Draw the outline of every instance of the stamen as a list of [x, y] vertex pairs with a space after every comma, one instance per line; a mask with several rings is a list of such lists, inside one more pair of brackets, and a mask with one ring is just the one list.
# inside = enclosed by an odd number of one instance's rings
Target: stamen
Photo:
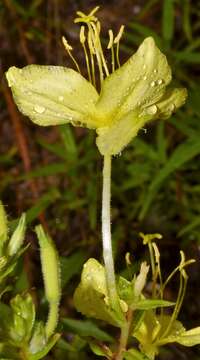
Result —
[[118, 67], [120, 67], [119, 52], [119, 47], [120, 41], [124, 31], [124, 26], [123, 24], [120, 28], [120, 29], [117, 36], [116, 36], [114, 40], [114, 44], [116, 44], [116, 56]]
[[108, 32], [109, 36], [109, 42], [107, 46], [108, 47], [106, 48], [111, 50], [111, 56], [112, 56], [111, 60], [112, 68], [112, 72], [116, 71], [115, 70], [115, 60], [114, 45], [114, 37], [113, 32], [110, 28]]
[[178, 270], [180, 273], [180, 282], [178, 294], [176, 304], [169, 323], [164, 333], [163, 335], [162, 333], [162, 338], [166, 337], [170, 331], [172, 327], [174, 322], [177, 318], [181, 308], [184, 298], [186, 290], [188, 278], [185, 268], [188, 265], [196, 261], [193, 259], [186, 261], [185, 260], [185, 255], [183, 251], [180, 251], [181, 259], [179, 266], [174, 269], [165, 282], [163, 286], [163, 291], [169, 281], [175, 274]]
[[91, 33], [89, 25], [88, 26], [88, 39], [87, 37], [89, 52], [90, 50], [90, 55], [92, 71], [92, 82], [95, 87], [96, 87], [96, 82], [95, 71], [94, 58], [95, 52], [91, 36]]
[[125, 26], [123, 25], [121, 25], [120, 29], [117, 35], [114, 40], [114, 44], [115, 44], [119, 43], [123, 35]]
[[[87, 35], [85, 35], [85, 30], [84, 26], [81, 26], [80, 35], [80, 41], [82, 45], [84, 52], [87, 68], [89, 81], [91, 81], [95, 87], [96, 86], [95, 73], [95, 59], [99, 69], [100, 82], [102, 83], [104, 76], [109, 76], [109, 71], [102, 46], [100, 37], [101, 27], [100, 23], [95, 15], [98, 10], [99, 10], [99, 6], [97, 6], [87, 15], [81, 11], [77, 11], [77, 18], [73, 21], [76, 23], [84, 23], [87, 25], [88, 31]], [[118, 66], [120, 66], [119, 59], [119, 42], [123, 34], [124, 26], [121, 26], [119, 32], [115, 38], [114, 38], [112, 30], [109, 30], [109, 42], [107, 48], [111, 50], [112, 58], [112, 73], [115, 69], [116, 58]], [[71, 54], [69, 50], [72, 50], [67, 47], [67, 51]], [[115, 52], [114, 45], [116, 45], [116, 56]], [[87, 40], [87, 47], [86, 44], [86, 38]], [[87, 53], [89, 49], [89, 54]]]
[[93, 23], [91, 23], [90, 31], [91, 33], [91, 38], [93, 45], [94, 50], [97, 61], [98, 66], [99, 70], [100, 78], [100, 83], [102, 83], [104, 78], [102, 63], [102, 60], [100, 55], [99, 50], [98, 38], [96, 25]]
[[108, 32], [109, 36], [109, 42], [107, 46], [107, 49], [111, 49], [113, 45], [114, 35], [113, 36], [113, 32], [110, 28]]
[[87, 51], [85, 44], [86, 39], [85, 32], [85, 27], [83, 26], [81, 26], [80, 33], [80, 41], [82, 45], [84, 52], [85, 58], [87, 69], [89, 81], [92, 83], [92, 80], [90, 66], [89, 59]]
[[97, 27], [96, 25], [97, 32], [97, 36], [99, 48], [102, 61], [106, 76], [109, 76], [109, 72], [106, 61], [102, 47], [100, 37], [101, 25], [99, 21], [97, 21]]
[[154, 241], [152, 244], [152, 245], [154, 252], [155, 260], [157, 268], [157, 272], [159, 277], [160, 283], [160, 290], [161, 300], [163, 297], [163, 291], [162, 289], [163, 283], [161, 270], [160, 263], [160, 253], [158, 247]]
[[62, 42], [64, 46], [65, 49], [75, 65], [79, 73], [81, 74], [80, 68], [77, 62], [71, 52], [73, 49], [71, 45], [70, 46], [67, 40], [63, 35], [62, 37]]

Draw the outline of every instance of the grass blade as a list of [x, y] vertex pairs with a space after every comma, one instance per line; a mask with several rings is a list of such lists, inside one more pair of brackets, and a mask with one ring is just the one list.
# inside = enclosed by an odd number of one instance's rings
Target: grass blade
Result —
[[200, 153], [200, 144], [199, 137], [194, 137], [196, 138], [191, 138], [183, 143], [184, 144], [179, 145], [169, 159], [167, 163], [158, 173], [149, 186], [146, 198], [144, 202], [139, 216], [140, 220], [144, 218], [152, 202], [166, 178], [183, 165], [190, 160]]

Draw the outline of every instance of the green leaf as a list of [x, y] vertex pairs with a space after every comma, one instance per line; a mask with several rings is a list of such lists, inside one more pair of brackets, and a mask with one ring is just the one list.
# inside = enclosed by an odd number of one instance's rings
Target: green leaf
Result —
[[[153, 37], [156, 43], [160, 48], [162, 44], [162, 40], [156, 31], [152, 30], [152, 28], [145, 26], [140, 23], [138, 23], [133, 21], [128, 24], [128, 28], [132, 29], [133, 30], [133, 34], [135, 34], [135, 30], [136, 31], [142, 35], [144, 37], [149, 37], [149, 36]], [[126, 32], [125, 35], [128, 39], [129, 40], [131, 40], [132, 33], [128, 32]]]
[[69, 125], [61, 125], [59, 126], [59, 130], [61, 137], [62, 141], [66, 151], [66, 158], [68, 158], [71, 160], [77, 160], [78, 155], [78, 151], [74, 136], [72, 132], [72, 130]]
[[200, 144], [199, 137], [193, 137], [178, 146], [173, 153], [166, 164], [158, 173], [149, 186], [146, 193], [146, 197], [143, 204], [140, 215], [140, 219], [143, 219], [147, 212], [152, 202], [163, 183], [165, 179], [175, 171], [185, 164], [185, 163], [193, 158], [200, 153]]
[[31, 334], [35, 320], [35, 306], [34, 306], [32, 298], [30, 294], [25, 294], [27, 295], [16, 295], [11, 301], [11, 305], [13, 313], [13, 321], [11, 325], [9, 327], [9, 333], [12, 340], [17, 345], [21, 343], [23, 341], [28, 341], [31, 335]]
[[182, 236], [186, 234], [187, 233], [189, 233], [197, 227], [199, 227], [200, 225], [200, 218], [198, 214], [197, 216], [195, 216], [191, 222], [185, 226], [178, 232], [178, 236]]
[[58, 162], [56, 163], [52, 163], [44, 166], [40, 166], [40, 167], [25, 174], [20, 175], [18, 179], [21, 180], [26, 180], [34, 178], [49, 176], [56, 175], [60, 173], [65, 173], [67, 167], [65, 163], [61, 162], [62, 163]]
[[184, 51], [179, 51], [175, 52], [174, 50], [173, 54], [176, 60], [177, 60], [182, 63], [183, 62], [191, 64], [200, 64], [200, 53], [198, 51], [190, 52], [192, 51], [182, 50]]
[[112, 337], [104, 331], [99, 328], [96, 324], [91, 321], [87, 320], [76, 320], [67, 318], [63, 318], [65, 319], [62, 319], [62, 322], [64, 329], [72, 332], [82, 337], [92, 337], [100, 341], [107, 342], [112, 342], [114, 341], [113, 337]]
[[11, 67], [6, 74], [7, 79], [12, 91], [15, 101], [18, 106], [19, 110], [37, 124], [42, 126], [64, 124], [70, 122], [77, 124], [84, 124], [88, 127], [96, 128], [96, 123], [94, 114], [95, 110], [94, 105], [98, 98], [98, 94], [93, 86], [78, 73], [72, 69], [56, 66], [49, 66], [29, 65], [21, 69], [15, 67]]
[[172, 302], [167, 301], [163, 300], [155, 299], [142, 299], [144, 300], [140, 300], [137, 302], [132, 304], [132, 308], [134, 309], [141, 310], [146, 310], [155, 309], [161, 307], [167, 307], [176, 305]]
[[18, 252], [21, 247], [24, 240], [26, 228], [26, 216], [24, 212], [20, 217], [18, 225], [11, 237], [9, 241], [7, 251], [9, 256], [14, 256]]
[[6, 241], [7, 241], [8, 235], [7, 217], [4, 207], [1, 201], [0, 202], [0, 257], [2, 254], [3, 247]]
[[164, 0], [163, 3], [163, 8], [162, 27], [162, 33], [165, 40], [169, 41], [173, 38], [174, 30], [175, 12], [174, 3], [176, 2], [173, 0]]
[[87, 254], [82, 251], [78, 251], [73, 254], [66, 257], [60, 257], [61, 276], [61, 280], [62, 288], [64, 288], [74, 275], [79, 274], [83, 265], [83, 264], [85, 261], [87, 256], [85, 255]]
[[51, 188], [49, 191], [42, 196], [36, 201], [34, 206], [29, 209], [26, 214], [27, 224], [30, 224], [33, 220], [37, 218], [39, 214], [40, 214], [54, 202], [60, 197], [60, 194], [56, 188]]
[[94, 259], [90, 258], [84, 265], [81, 278], [81, 282], [77, 288], [74, 295], [74, 304], [77, 310], [88, 317], [92, 317], [98, 319], [104, 320], [106, 322], [118, 327], [122, 327], [122, 320], [110, 307], [108, 301], [107, 289], [106, 285], [105, 270], [103, 266]]
[[108, 358], [106, 359], [111, 359], [113, 354], [112, 353], [109, 348], [105, 347], [105, 345], [100, 345], [94, 342], [89, 342], [90, 347], [93, 353], [98, 356], [102, 356]]
[[124, 300], [128, 305], [132, 303], [134, 300], [134, 287], [132, 283], [123, 277], [121, 275], [118, 280], [117, 287], [118, 292], [120, 299]]
[[191, 42], [192, 40], [192, 25], [191, 8], [191, 4], [190, 0], [184, 0], [182, 1], [183, 17], [183, 29], [188, 40], [189, 41]]
[[[40, 326], [38, 326], [37, 335], [37, 336], [35, 332], [33, 339], [31, 341], [29, 349], [28, 359], [32, 360], [36, 360], [43, 359], [48, 353], [56, 343], [60, 337], [60, 334], [56, 334], [51, 337], [48, 342], [49, 343], [46, 343], [46, 339], [44, 333], [44, 327], [42, 332]], [[36, 337], [37, 337], [37, 342], [36, 340]], [[39, 329], [40, 327], [40, 331]], [[37, 347], [36, 345], [37, 343]]]

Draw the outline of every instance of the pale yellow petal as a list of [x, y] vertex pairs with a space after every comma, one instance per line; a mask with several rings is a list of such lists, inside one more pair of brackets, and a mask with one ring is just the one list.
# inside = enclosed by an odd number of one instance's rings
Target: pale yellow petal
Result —
[[75, 125], [80, 125], [95, 129], [98, 125], [95, 116], [95, 105], [99, 95], [93, 86], [77, 72], [68, 68], [57, 66], [48, 66], [30, 65], [20, 69], [11, 66], [6, 75], [16, 103], [20, 111], [38, 125], [44, 126], [61, 124], [70, 122]]

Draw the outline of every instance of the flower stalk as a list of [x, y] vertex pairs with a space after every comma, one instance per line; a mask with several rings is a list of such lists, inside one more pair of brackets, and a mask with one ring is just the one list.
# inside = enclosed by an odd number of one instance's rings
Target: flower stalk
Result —
[[109, 155], [104, 155], [103, 176], [103, 180], [102, 203], [102, 229], [103, 251], [103, 257], [105, 266], [106, 276], [107, 287], [110, 305], [114, 308], [116, 308], [116, 304], [118, 303], [118, 299], [116, 287], [114, 267], [114, 263], [112, 250], [111, 229], [111, 213], [110, 209], [111, 195], [111, 169], [112, 157]]

